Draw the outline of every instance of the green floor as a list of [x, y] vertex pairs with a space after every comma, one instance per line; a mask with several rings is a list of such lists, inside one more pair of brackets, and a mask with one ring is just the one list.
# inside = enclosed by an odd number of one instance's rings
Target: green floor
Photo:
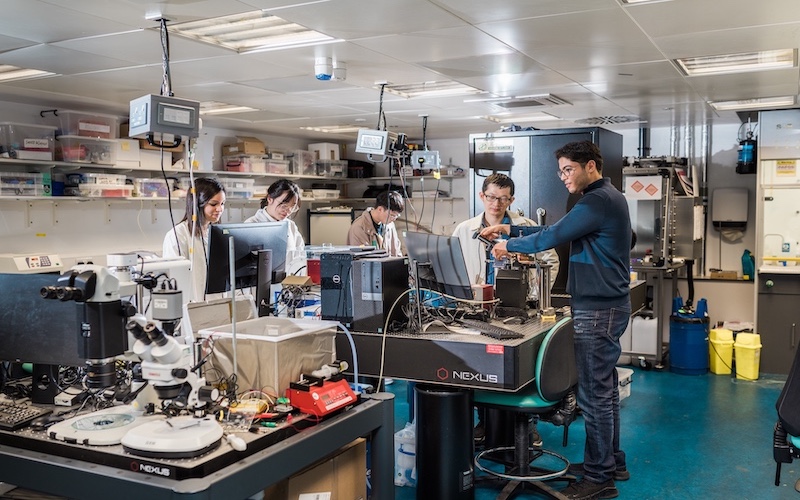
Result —
[[[786, 377], [763, 375], [758, 381], [752, 382], [733, 379], [729, 376], [711, 374], [696, 376], [680, 375], [664, 371], [647, 371], [636, 368], [632, 377], [631, 396], [622, 402], [621, 419], [622, 445], [627, 454], [631, 480], [617, 483], [621, 498], [650, 499], [750, 499], [754, 500], [800, 498], [800, 494], [794, 491], [794, 483], [800, 476], [800, 462], [784, 465], [779, 488], [774, 485], [775, 463], [772, 458], [772, 433], [776, 418], [774, 405]], [[569, 445], [561, 449], [561, 429], [545, 423], [538, 426], [545, 446], [559, 452], [572, 461], [582, 461], [584, 434], [582, 420], [578, 419], [570, 428]], [[407, 383], [397, 380], [386, 389], [396, 394], [395, 429], [402, 429], [408, 419]], [[395, 487], [397, 500], [427, 499], [411, 487]], [[486, 485], [475, 488], [475, 500], [495, 499], [497, 491]], [[521, 499], [544, 498], [530, 493], [525, 493], [515, 497]]]

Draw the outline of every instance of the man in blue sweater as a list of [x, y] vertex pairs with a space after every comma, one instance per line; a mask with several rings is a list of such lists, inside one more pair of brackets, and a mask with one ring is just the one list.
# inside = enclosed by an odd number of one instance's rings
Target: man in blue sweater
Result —
[[[537, 253], [564, 243], [571, 243], [567, 290], [570, 295], [575, 333], [575, 350], [578, 368], [578, 402], [584, 414], [586, 438], [582, 479], [560, 492], [571, 499], [600, 499], [613, 498], [620, 495], [613, 481], [629, 479], [624, 453], [619, 446], [619, 404], [618, 381], [615, 365], [621, 352], [619, 340], [626, 328], [631, 312], [629, 295], [631, 226], [626, 198], [602, 174], [602, 159], [598, 146], [588, 141], [568, 143], [555, 153], [559, 167], [557, 173], [570, 193], [582, 193], [582, 197], [567, 214], [553, 225], [523, 227], [500, 225], [485, 228], [480, 235], [493, 240], [506, 233], [512, 238], [495, 243], [493, 251], [496, 260], [510, 253]], [[581, 472], [577, 463], [570, 471]]]

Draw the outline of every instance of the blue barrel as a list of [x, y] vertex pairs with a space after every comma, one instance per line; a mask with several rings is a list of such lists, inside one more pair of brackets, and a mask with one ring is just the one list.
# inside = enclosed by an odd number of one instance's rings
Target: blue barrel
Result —
[[709, 317], [698, 317], [673, 314], [670, 318], [670, 346], [669, 351], [670, 371], [675, 373], [689, 375], [701, 375], [707, 373], [709, 369], [708, 341]]

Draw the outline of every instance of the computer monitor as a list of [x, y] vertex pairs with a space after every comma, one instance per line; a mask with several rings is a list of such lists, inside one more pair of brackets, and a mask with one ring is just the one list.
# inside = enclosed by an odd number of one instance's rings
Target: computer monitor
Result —
[[473, 299], [472, 291], [462, 249], [460, 244], [460, 240], [456, 237], [417, 232], [407, 232], [405, 239], [406, 245], [410, 258], [416, 261], [418, 287], [432, 290], [461, 299], [469, 300]]
[[284, 222], [238, 223], [215, 224], [210, 226], [209, 239], [206, 293], [218, 293], [231, 291], [229, 257], [229, 240], [233, 237], [234, 247], [234, 264], [235, 278], [234, 289], [258, 286], [258, 251], [271, 250], [271, 283], [282, 282], [285, 276], [288, 228], [288, 223]]
[[83, 304], [72, 301], [46, 300], [39, 294], [42, 287], [55, 285], [60, 274], [12, 274], [0, 273], [0, 360], [5, 361], [68, 366], [83, 366], [86, 360], [79, 356], [79, 341], [83, 316]]

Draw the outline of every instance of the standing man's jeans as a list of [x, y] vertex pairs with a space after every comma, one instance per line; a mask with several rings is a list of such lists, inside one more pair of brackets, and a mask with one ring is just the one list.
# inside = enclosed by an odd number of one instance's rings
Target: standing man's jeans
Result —
[[620, 338], [624, 332], [630, 319], [631, 307], [629, 302], [621, 307], [599, 310], [573, 310], [575, 337], [575, 349], [578, 374], [578, 403], [583, 413], [585, 423], [586, 435], [584, 458], [585, 477], [594, 482], [601, 483], [612, 479], [616, 468], [626, 468], [625, 455], [620, 449], [619, 440], [619, 402], [618, 377], [615, 366], [621, 353]]

